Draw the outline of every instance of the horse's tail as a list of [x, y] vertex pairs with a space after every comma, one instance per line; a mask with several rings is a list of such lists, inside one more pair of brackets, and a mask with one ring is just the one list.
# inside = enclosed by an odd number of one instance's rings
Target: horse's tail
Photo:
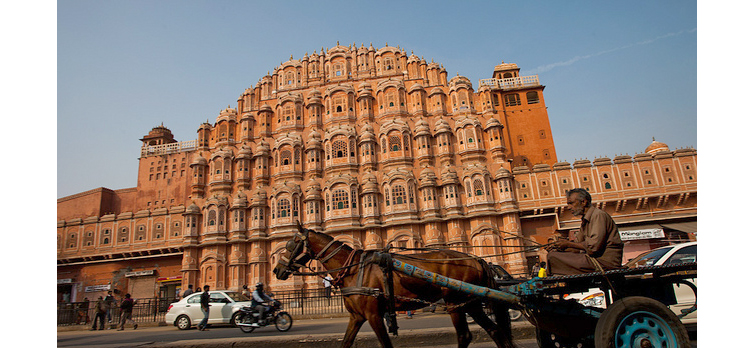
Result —
[[[509, 309], [513, 307], [510, 303], [503, 301], [498, 301], [490, 299], [485, 299], [486, 307], [491, 308], [495, 316], [495, 322], [500, 335], [505, 341], [506, 347], [514, 347], [512, 335], [512, 328], [511, 319], [509, 315]], [[490, 264], [480, 257], [479, 261], [482, 265], [485, 274], [487, 286], [494, 289], [499, 290], [495, 280], [495, 273]]]

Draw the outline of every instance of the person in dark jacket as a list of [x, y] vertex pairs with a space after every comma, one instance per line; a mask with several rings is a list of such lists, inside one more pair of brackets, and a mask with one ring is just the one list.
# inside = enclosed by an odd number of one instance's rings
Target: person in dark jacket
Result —
[[182, 298], [185, 298], [194, 293], [193, 287], [190, 283], [188, 286], [188, 289], [185, 290], [182, 295]]
[[127, 320], [134, 324], [133, 325], [134, 330], [138, 328], [138, 324], [132, 320], [132, 312], [134, 304], [134, 301], [128, 292], [125, 297], [120, 306], [121, 311], [120, 326], [118, 330], [124, 330], [124, 326]]
[[[108, 324], [112, 322], [112, 317], [115, 316], [115, 298], [112, 291], [108, 291], [106, 296], [104, 299], [104, 301], [107, 307], [107, 312], [106, 312]], [[107, 328], [110, 329], [110, 327]]]
[[210, 303], [210, 296], [209, 292], [210, 286], [205, 284], [204, 291], [201, 295], [200, 300], [200, 306], [204, 316], [202, 320], [198, 326], [199, 331], [207, 331], [208, 329], [206, 328], [209, 317], [210, 306], [209, 301]]
[[94, 318], [91, 330], [96, 330], [98, 318], [100, 323], [99, 330], [104, 330], [104, 323], [106, 316], [106, 312], [108, 311], [108, 307], [102, 296], [99, 296], [95, 308], [95, 318]]

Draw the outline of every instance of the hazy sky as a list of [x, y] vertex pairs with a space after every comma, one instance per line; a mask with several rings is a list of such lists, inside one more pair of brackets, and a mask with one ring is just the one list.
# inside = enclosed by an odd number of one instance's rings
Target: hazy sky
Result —
[[492, 1], [385, 1], [363, 2], [265, 1], [57, 1], [57, 194], [58, 198], [99, 187], [118, 189], [136, 186], [140, 139], [160, 123], [170, 129], [178, 141], [193, 140], [200, 123], [214, 120], [222, 108], [234, 106], [240, 94], [283, 61], [332, 47], [338, 42], [344, 45], [398, 46], [423, 58], [443, 64], [450, 77], [458, 74], [469, 78], [477, 91], [479, 79], [491, 78], [493, 67], [503, 61], [518, 64], [522, 75], [540, 75], [559, 162], [642, 152], [654, 137], [672, 148], [697, 147], [697, 4], [693, 1]]

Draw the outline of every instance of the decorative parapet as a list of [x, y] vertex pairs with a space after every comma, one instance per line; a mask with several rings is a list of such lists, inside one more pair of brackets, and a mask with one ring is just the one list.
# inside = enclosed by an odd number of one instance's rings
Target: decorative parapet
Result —
[[501, 79], [489, 78], [491, 79], [483, 79], [479, 80], [479, 87], [486, 86], [492, 89], [508, 90], [519, 89], [523, 88], [530, 87], [540, 86], [539, 78], [538, 74], [533, 76], [524, 76]]
[[[174, 153], [183, 152], [194, 151], [198, 146], [198, 140], [193, 140], [159, 145], [147, 146], [141, 146], [141, 157], [145, 157], [158, 155], [162, 155]], [[231, 138], [229, 141], [233, 141]]]

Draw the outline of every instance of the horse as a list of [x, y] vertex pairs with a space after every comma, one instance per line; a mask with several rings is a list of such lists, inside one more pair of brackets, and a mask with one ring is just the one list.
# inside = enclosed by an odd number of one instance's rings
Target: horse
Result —
[[[388, 282], [383, 268], [375, 262], [370, 262], [378, 251], [356, 250], [326, 234], [304, 228], [299, 224], [299, 230], [287, 244], [274, 270], [277, 279], [284, 280], [304, 266], [311, 260], [318, 260], [334, 278], [334, 284], [341, 286], [345, 307], [351, 315], [341, 347], [346, 348], [351, 347], [361, 326], [367, 321], [375, 333], [382, 347], [393, 348], [383, 320], [390, 313], [391, 297], [395, 299], [395, 311], [417, 310], [443, 298], [447, 306], [447, 311], [456, 330], [458, 347], [467, 348], [473, 338], [464, 313], [469, 314], [490, 336], [499, 348], [514, 347], [511, 335], [511, 323], [508, 313], [509, 303], [489, 301], [497, 322], [493, 322], [483, 311], [483, 300], [474, 296], [438, 286], [391, 269], [393, 296], [388, 296]], [[412, 254], [390, 254], [394, 258], [447, 277], [482, 286], [495, 287], [490, 265], [479, 257], [451, 250], [431, 250]]]

